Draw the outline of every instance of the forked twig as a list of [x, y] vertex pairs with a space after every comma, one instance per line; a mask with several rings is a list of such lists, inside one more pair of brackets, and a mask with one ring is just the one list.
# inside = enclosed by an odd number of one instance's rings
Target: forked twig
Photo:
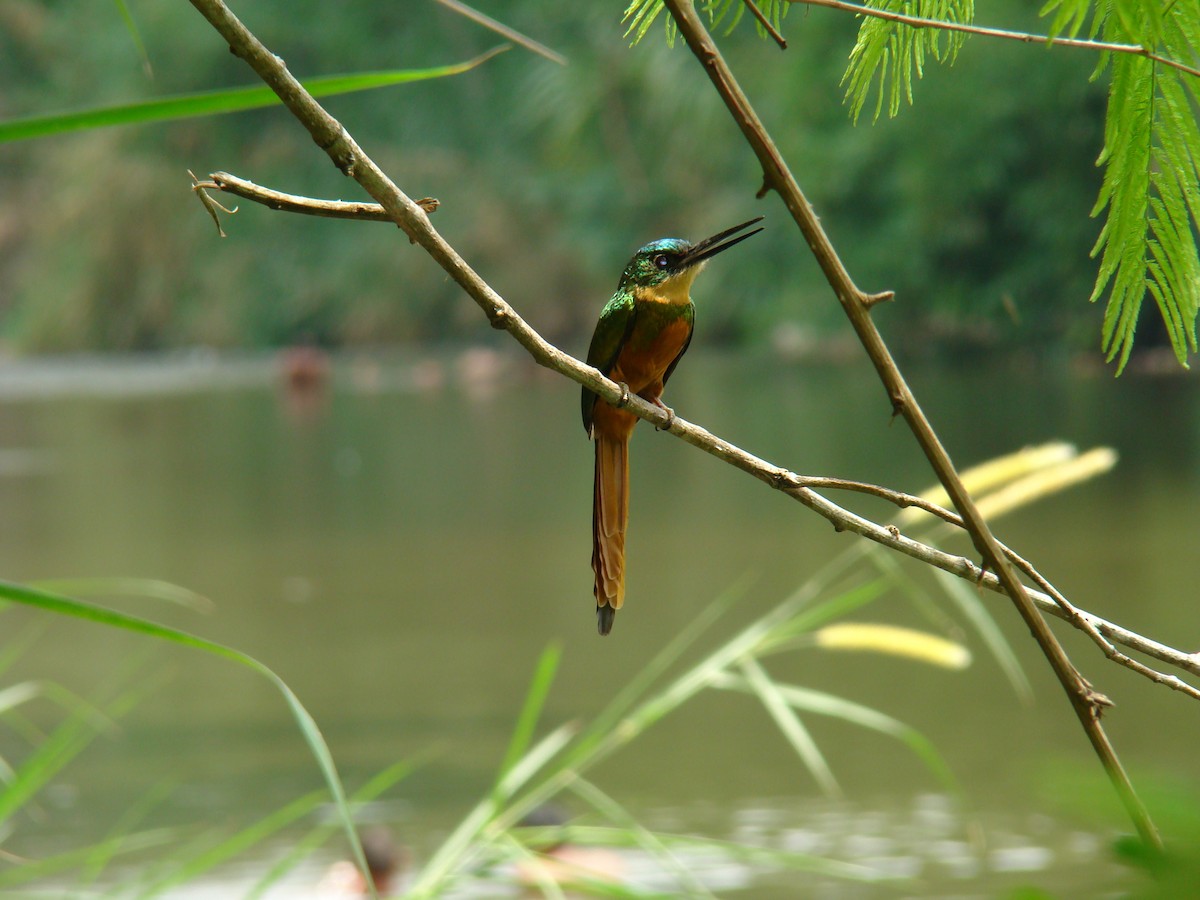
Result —
[[237, 211], [237, 207], [230, 209], [213, 199], [204, 188], [211, 186], [216, 187], [208, 182], [200, 182], [189, 168], [188, 173], [192, 180], [192, 188], [213, 221], [218, 231], [218, 235], [223, 238], [227, 237], [222, 227], [218, 213], [218, 210], [233, 216]]
[[[286, 193], [267, 188], [225, 172], [212, 173], [207, 181], [201, 182], [189, 171], [193, 181], [193, 188], [212, 215], [216, 218], [213, 205], [229, 213], [237, 211], [227, 209], [209, 197], [206, 190], [219, 190], [266, 206], [274, 210], [331, 218], [394, 223], [394, 219], [381, 205], [374, 203], [320, 200]], [[434, 198], [426, 197], [414, 202], [427, 213], [432, 213], [439, 208], [441, 202]]]

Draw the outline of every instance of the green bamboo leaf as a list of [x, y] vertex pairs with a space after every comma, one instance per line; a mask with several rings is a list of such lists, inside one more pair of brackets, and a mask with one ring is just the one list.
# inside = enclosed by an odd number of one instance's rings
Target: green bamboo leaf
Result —
[[[228, 113], [268, 107], [280, 103], [278, 96], [267, 86], [248, 87], [172, 96], [143, 102], [58, 114], [31, 117], [0, 122], [0, 143], [37, 138], [74, 131], [121, 125], [141, 124]], [[314, 97], [331, 96], [456, 75], [471, 70], [507, 49], [507, 45], [495, 48], [467, 62], [426, 69], [377, 71], [315, 78], [301, 82]]]

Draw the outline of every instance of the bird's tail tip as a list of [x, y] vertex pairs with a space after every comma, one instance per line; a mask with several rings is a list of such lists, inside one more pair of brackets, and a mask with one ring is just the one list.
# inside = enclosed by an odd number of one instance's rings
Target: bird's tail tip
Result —
[[598, 633], [602, 636], [606, 636], [610, 633], [615, 618], [616, 610], [611, 606], [606, 604], [597, 608], [597, 619]]

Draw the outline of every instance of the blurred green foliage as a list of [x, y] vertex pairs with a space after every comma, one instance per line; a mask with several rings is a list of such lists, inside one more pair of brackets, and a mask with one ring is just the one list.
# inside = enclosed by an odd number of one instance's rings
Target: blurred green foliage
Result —
[[[328, 100], [328, 107], [407, 193], [442, 200], [433, 222], [479, 271], [542, 332], [578, 352], [630, 253], [645, 240], [668, 235], [695, 237], [763, 212], [770, 228], [745, 251], [722, 259], [697, 285], [698, 340], [819, 346], [845, 336], [844, 319], [774, 196], [753, 199], [762, 179], [754, 160], [687, 48], [649, 39], [630, 49], [620, 18], [624, 5], [512, 0], [477, 6], [568, 56], [566, 68], [517, 49], [463, 76]], [[857, 280], [867, 290], [895, 289], [898, 301], [877, 314], [887, 335], [912, 352], [1016, 342], [1029, 346], [1096, 347], [1102, 311], [1086, 303], [1097, 268], [1088, 255], [1099, 228], [1089, 214], [1100, 184], [1094, 163], [1102, 143], [1103, 89], [1087, 80], [1097, 61], [1092, 53], [969, 38], [953, 67], [936, 68], [914, 85], [915, 106], [897, 119], [853, 125], [839, 84], [857, 31], [855, 19], [831, 9], [795, 9], [784, 21], [787, 52], [742, 26], [720, 42]], [[487, 339], [487, 322], [430, 260], [384, 225], [309, 219], [243, 204], [222, 241], [191, 192], [187, 173], [226, 170], [280, 190], [328, 198], [362, 199], [286, 112], [276, 109], [156, 126], [140, 126], [0, 145], [0, 340], [20, 351], [131, 350], [184, 346], [261, 347], [310, 339], [328, 345]], [[153, 72], [151, 77], [116, 5], [10, 0], [0, 6], [0, 118], [12, 118], [256, 82], [188, 4], [129, 0]], [[306, 0], [280, 4], [243, 0], [233, 9], [301, 78], [379, 68], [419, 68], [466, 60], [498, 43], [497, 36], [429, 0], [331, 6]], [[1013, 0], [999, 0], [981, 13], [989, 24], [1037, 30], [1035, 13]]]

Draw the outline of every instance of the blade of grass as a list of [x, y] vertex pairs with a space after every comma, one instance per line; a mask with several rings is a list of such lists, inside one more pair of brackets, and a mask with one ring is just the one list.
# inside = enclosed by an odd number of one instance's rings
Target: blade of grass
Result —
[[726, 590], [687, 623], [638, 673], [635, 677], [625, 684], [585, 730], [568, 756], [569, 764], [573, 765], [590, 755], [599, 740], [611, 737], [620, 721], [636, 700], [648, 690], [649, 686], [680, 658], [688, 647], [746, 591], [751, 577], [745, 576]]
[[547, 646], [538, 660], [532, 682], [527, 692], [503, 761], [498, 771], [494, 792], [498, 795], [504, 779], [526, 752], [541, 713], [547, 695], [554, 678], [561, 655], [561, 644], [554, 642]]
[[511, 827], [527, 814], [568, 786], [580, 772], [595, 764], [639, 734], [641, 729], [631, 718], [626, 718], [632, 705], [665, 670], [670, 667], [712, 622], [721, 615], [744, 590], [750, 580], [746, 575], [692, 619], [633, 679], [624, 686], [578, 738], [551, 773], [497, 816], [496, 823], [505, 828]]
[[938, 583], [974, 629], [1000, 667], [1021, 702], [1027, 706], [1033, 703], [1033, 693], [1031, 685], [1014, 651], [978, 594], [970, 589], [962, 580], [936, 570]]
[[[289, 851], [273, 864], [268, 869], [254, 886], [245, 895], [246, 900], [260, 897], [297, 864], [322, 845], [339, 829], [341, 823], [321, 824], [293, 843]], [[419, 758], [401, 760], [389, 766], [374, 776], [350, 796], [350, 801], [355, 808], [376, 798], [412, 773], [420, 764]]]
[[[23, 884], [59, 876], [80, 866], [86, 867], [94, 856], [99, 855], [111, 859], [123, 854], [130, 854], [162, 847], [177, 839], [179, 832], [175, 829], [164, 828], [138, 833], [128, 833], [104, 839], [96, 844], [33, 860], [24, 861], [19, 865], [6, 866], [0, 870], [0, 889], [8, 890]], [[40, 892], [29, 896], [46, 897], [46, 893]]]
[[695, 876], [684, 862], [651, 831], [646, 828], [619, 803], [593, 783], [583, 778], [577, 778], [569, 788], [613, 824], [628, 831], [644, 851], [663, 862], [666, 869], [673, 871], [689, 897], [715, 897]]
[[747, 657], [740, 662], [740, 667], [752, 692], [757, 695], [767, 711], [825, 794], [833, 798], [841, 798], [843, 794], [825, 758], [814, 740], [793, 709], [782, 696], [779, 688], [757, 661]]
[[[44, 623], [38, 622], [31, 622], [17, 634], [7, 633], [3, 645], [0, 649], [0, 675], [4, 674], [9, 669], [22, 657], [44, 632]], [[0, 614], [7, 605], [0, 601]]]
[[0, 581], [0, 598], [57, 614], [64, 615], [189, 647], [236, 662], [265, 678], [281, 693], [330, 790], [356, 861], [364, 875], [369, 871], [354, 825], [353, 820], [332, 756], [316, 722], [291, 689], [274, 671], [256, 659], [233, 648], [137, 617], [117, 612], [82, 601], [20, 585]]
[[[145, 686], [138, 689], [125, 691], [101, 708], [81, 702], [74, 704], [67, 718], [37, 744], [33, 751], [13, 772], [12, 776], [0, 792], [0, 823], [4, 823], [31, 800], [87, 746], [101, 730], [132, 708], [141, 697]], [[102, 724], [98, 719], [97, 712], [102, 718]]]
[[113, 0], [115, 5], [125, 24], [127, 30], [141, 60], [144, 72], [148, 78], [153, 78], [153, 70], [145, 44], [135, 20], [132, 15], [125, 0]]
[[33, 681], [25, 681], [0, 690], [0, 715], [5, 713], [43, 694], [41, 685]]
[[[74, 131], [121, 125], [141, 124], [228, 113], [273, 106], [280, 102], [276, 94], [265, 86], [247, 87], [171, 96], [143, 102], [84, 110], [77, 112], [28, 117], [0, 122], [0, 143], [37, 138]], [[320, 77], [306, 80], [302, 83], [312, 95], [318, 97], [348, 93], [456, 75], [475, 68], [509, 47], [499, 46], [466, 62], [427, 69], [379, 71]]]
[[[897, 739], [906, 745], [916, 754], [951, 793], [961, 795], [961, 789], [948, 765], [930, 741], [914, 728], [872, 708], [823, 692], [797, 686], [776, 684], [779, 694], [790, 706], [819, 715], [837, 718]], [[727, 674], [717, 681], [715, 686], [721, 689], [733, 690], [754, 694], [754, 690], [746, 678]]]
[[554, 900], [566, 900], [566, 896], [556, 879], [541, 862], [539, 855], [533, 852], [516, 838], [511, 831], [505, 831], [499, 841], [528, 865], [521, 873], [521, 882], [534, 881], [533, 885], [528, 885], [529, 893], [536, 887], [542, 897]]
[[124, 811], [116, 820], [103, 841], [93, 849], [84, 862], [78, 882], [78, 887], [93, 884], [117, 855], [128, 851], [123, 839], [135, 834], [134, 830], [149, 813], [168, 799], [173, 792], [175, 786], [164, 782], [154, 787]]
[[844, 616], [873, 602], [885, 593], [888, 583], [885, 579], [876, 579], [844, 591], [827, 600], [797, 614], [774, 629], [770, 640], [758, 655], [762, 656], [795, 646], [795, 637], [806, 636], [818, 627]]
[[540, 741], [499, 780], [497, 788], [475, 806], [440, 846], [422, 870], [417, 880], [409, 889], [411, 897], [435, 897], [457, 868], [461, 869], [481, 848], [475, 844], [496, 817], [502, 804], [526, 783], [545, 763], [562, 749], [575, 733], [575, 725], [568, 724], [558, 728]]
[[158, 600], [186, 607], [201, 612], [209, 612], [215, 607], [210, 599], [192, 590], [162, 580], [127, 577], [96, 577], [88, 578], [39, 580], [30, 582], [29, 586], [51, 593], [75, 596], [129, 596]]
[[[961, 475], [964, 484], [972, 495], [979, 498], [1029, 474], [1074, 459], [1077, 455], [1077, 449], [1073, 444], [1056, 441], [1029, 447], [982, 462], [963, 471]], [[902, 527], [907, 528], [919, 522], [935, 523], [929, 513], [915, 506], [900, 511], [894, 520]], [[934, 484], [920, 492], [921, 497], [943, 507], [950, 506], [949, 498], [943, 486]]]
[[325, 800], [326, 793], [323, 789], [303, 795], [231, 836], [174, 866], [174, 871], [146, 886], [137, 896], [142, 899], [169, 892], [180, 885], [195, 881], [200, 875], [256, 846], [267, 838], [312, 812]]

